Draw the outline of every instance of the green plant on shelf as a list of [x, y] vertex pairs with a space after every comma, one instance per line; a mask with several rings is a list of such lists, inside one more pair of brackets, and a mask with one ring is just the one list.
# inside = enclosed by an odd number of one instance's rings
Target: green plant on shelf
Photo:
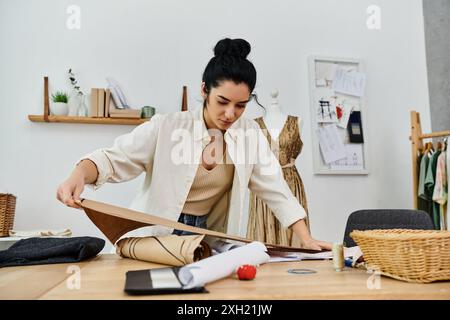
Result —
[[58, 102], [63, 103], [68, 103], [68, 94], [66, 92], [60, 91], [55, 91], [57, 92], [53, 93], [51, 97], [53, 102], [58, 103]]

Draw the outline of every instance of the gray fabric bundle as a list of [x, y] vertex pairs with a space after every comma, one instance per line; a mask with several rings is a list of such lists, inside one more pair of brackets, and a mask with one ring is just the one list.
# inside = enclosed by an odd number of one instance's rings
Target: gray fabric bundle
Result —
[[20, 240], [5, 251], [0, 251], [0, 267], [32, 265], [41, 264], [70, 263], [79, 262], [95, 256], [103, 249], [105, 242], [103, 239], [92, 237], [49, 238], [40, 238], [34, 237]]

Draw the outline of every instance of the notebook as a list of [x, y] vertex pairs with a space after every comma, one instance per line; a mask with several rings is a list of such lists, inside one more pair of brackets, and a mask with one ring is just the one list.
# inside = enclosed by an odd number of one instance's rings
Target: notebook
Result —
[[164, 294], [185, 293], [209, 293], [204, 287], [196, 287], [188, 289], [184, 289], [182, 283], [179, 281], [178, 274], [180, 267], [165, 267], [163, 268], [139, 270], [128, 271], [126, 274], [126, 281], [124, 290], [127, 294], [134, 295]]

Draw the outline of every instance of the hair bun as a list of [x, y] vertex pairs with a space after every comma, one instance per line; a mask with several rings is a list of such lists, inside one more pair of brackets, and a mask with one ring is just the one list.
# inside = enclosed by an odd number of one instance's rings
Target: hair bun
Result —
[[214, 53], [216, 57], [227, 56], [232, 56], [244, 59], [247, 57], [251, 50], [251, 46], [246, 40], [242, 39], [232, 39], [226, 38], [219, 41], [216, 45], [214, 49]]

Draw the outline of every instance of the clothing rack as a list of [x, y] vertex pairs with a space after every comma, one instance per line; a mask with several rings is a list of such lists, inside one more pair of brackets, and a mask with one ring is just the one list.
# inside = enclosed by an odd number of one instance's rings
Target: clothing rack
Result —
[[420, 114], [415, 111], [411, 111], [411, 135], [410, 137], [412, 149], [412, 163], [413, 185], [413, 197], [414, 209], [418, 209], [418, 196], [417, 198], [418, 190], [418, 184], [419, 180], [418, 173], [418, 165], [417, 161], [418, 153], [422, 151], [424, 147], [423, 140], [447, 136], [450, 136], [450, 130], [445, 131], [441, 131], [423, 134], [422, 132], [420, 120]]

